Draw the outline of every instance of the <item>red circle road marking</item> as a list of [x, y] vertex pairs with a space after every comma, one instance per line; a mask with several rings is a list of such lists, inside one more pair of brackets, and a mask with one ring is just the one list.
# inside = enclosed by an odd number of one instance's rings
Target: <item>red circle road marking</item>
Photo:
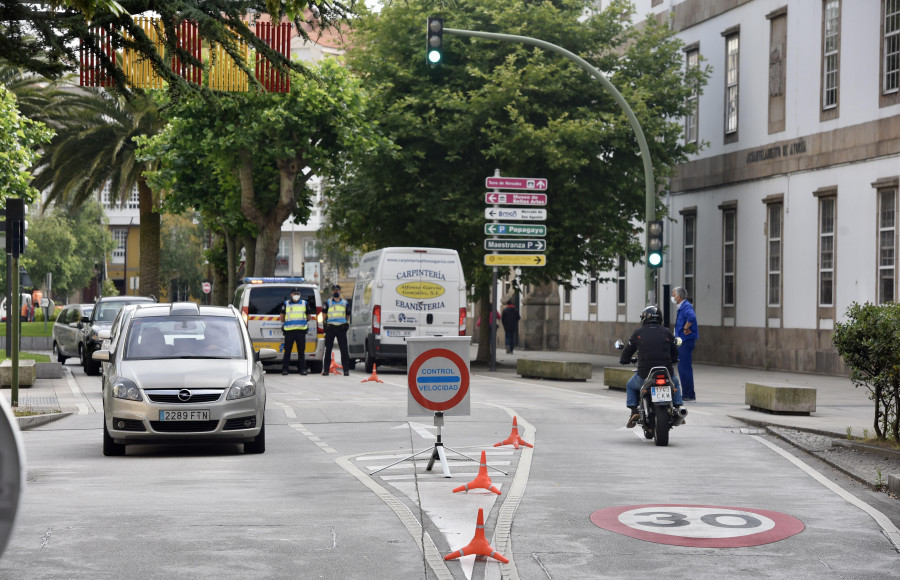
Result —
[[591, 514], [590, 519], [598, 527], [648, 542], [689, 547], [730, 548], [755, 546], [779, 541], [803, 531], [805, 527], [800, 520], [782, 513], [762, 509], [704, 505], [660, 504], [620, 506], [598, 510]]
[[[408, 373], [408, 385], [410, 392], [419, 405], [431, 411], [445, 411], [451, 409], [461, 402], [468, 392], [469, 382], [469, 373], [465, 361], [456, 353], [447, 349], [439, 348], [426, 351], [418, 356], [409, 368]], [[457, 366], [461, 378], [459, 391], [454, 397], [442, 402], [431, 401], [419, 393], [416, 383], [417, 373], [421, 366], [426, 362], [435, 358], [445, 358]]]

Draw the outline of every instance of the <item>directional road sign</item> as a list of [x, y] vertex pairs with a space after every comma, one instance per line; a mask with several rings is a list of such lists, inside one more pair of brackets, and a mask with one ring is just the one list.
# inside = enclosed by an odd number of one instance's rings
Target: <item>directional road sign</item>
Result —
[[542, 252], [546, 250], [546, 242], [541, 239], [530, 239], [526, 240], [510, 239], [485, 239], [484, 244], [485, 250], [498, 251], [513, 251], [536, 252]]
[[541, 237], [546, 235], [546, 226], [542, 224], [531, 225], [517, 224], [503, 224], [487, 223], [484, 229], [485, 234], [490, 235], [519, 236], [537, 236]]
[[485, 203], [491, 204], [510, 205], [517, 205], [540, 206], [547, 205], [548, 198], [547, 194], [525, 193], [499, 192], [489, 192], [485, 194]]
[[537, 221], [545, 220], [547, 215], [547, 209], [517, 208], [485, 208], [485, 218], [493, 220], [502, 219], [514, 220]]
[[542, 254], [486, 254], [484, 263], [488, 266], [542, 266], [546, 265], [546, 256]]
[[548, 187], [548, 180], [544, 178], [497, 177], [486, 177], [486, 188], [501, 189], [524, 190], [531, 190], [546, 191]]

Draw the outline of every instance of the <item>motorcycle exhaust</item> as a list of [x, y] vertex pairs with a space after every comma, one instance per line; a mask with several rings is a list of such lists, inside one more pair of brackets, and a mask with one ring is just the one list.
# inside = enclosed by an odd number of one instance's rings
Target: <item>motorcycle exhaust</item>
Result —
[[682, 406], [682, 407], [677, 408], [676, 411], [677, 415], [682, 418], [686, 417], [688, 413], [688, 410]]

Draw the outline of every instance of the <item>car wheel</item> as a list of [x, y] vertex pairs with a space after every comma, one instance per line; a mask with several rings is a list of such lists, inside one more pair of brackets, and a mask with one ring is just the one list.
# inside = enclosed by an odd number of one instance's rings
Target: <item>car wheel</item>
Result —
[[321, 361], [308, 361], [307, 365], [309, 372], [314, 374], [318, 374], [322, 372], [323, 368]]
[[106, 423], [104, 418], [103, 437], [103, 452], [104, 456], [121, 456], [125, 455], [126, 447], [124, 444], [116, 444], [109, 434], [107, 428]]
[[88, 359], [85, 366], [85, 370], [86, 374], [90, 376], [99, 375], [101, 366], [99, 362]]
[[356, 366], [356, 359], [351, 358], [345, 365], [346, 369], [351, 371], [355, 370]]
[[259, 432], [259, 433], [252, 442], [244, 443], [244, 452], [247, 454], [261, 454], [265, 452], [265, 426], [264, 421]]
[[54, 341], [52, 349], [57, 361], [62, 364], [64, 364], [68, 357], [62, 355], [61, 351], [60, 351], [58, 343]]
[[365, 349], [365, 354], [364, 365], [365, 373], [370, 374], [373, 372], [375, 363], [374, 358], [371, 354], [368, 344]]

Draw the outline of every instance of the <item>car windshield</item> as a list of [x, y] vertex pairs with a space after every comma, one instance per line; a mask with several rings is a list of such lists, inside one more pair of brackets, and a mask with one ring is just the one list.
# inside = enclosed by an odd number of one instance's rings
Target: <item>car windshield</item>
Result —
[[123, 356], [125, 360], [139, 360], [185, 358], [220, 358], [224, 359], [245, 357], [244, 347], [238, 319], [207, 316], [192, 316], [164, 317], [132, 318]]

